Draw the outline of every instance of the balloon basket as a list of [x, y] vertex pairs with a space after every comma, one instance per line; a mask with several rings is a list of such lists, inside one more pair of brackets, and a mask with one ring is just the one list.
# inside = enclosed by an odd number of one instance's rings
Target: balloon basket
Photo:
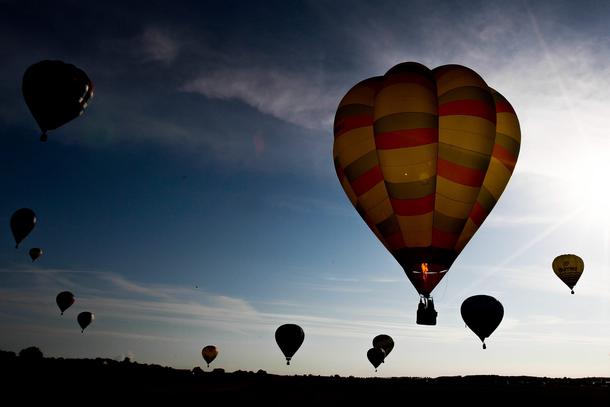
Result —
[[436, 325], [436, 320], [438, 314], [434, 307], [434, 303], [430, 297], [420, 300], [419, 306], [418, 306], [416, 323], [419, 325], [427, 325], [431, 326]]

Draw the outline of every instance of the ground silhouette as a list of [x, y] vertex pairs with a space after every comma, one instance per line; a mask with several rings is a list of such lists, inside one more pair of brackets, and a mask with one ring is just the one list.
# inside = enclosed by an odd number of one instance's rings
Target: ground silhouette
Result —
[[487, 406], [546, 405], [553, 403], [560, 405], [610, 405], [610, 378], [546, 378], [522, 376], [464, 376], [429, 378], [408, 377], [398, 378], [364, 378], [332, 376], [284, 376], [269, 374], [262, 370], [255, 372], [238, 371], [227, 374], [222, 368], [207, 373], [199, 367], [189, 370], [137, 363], [126, 358], [122, 361], [102, 358], [84, 359], [44, 358], [38, 348], [29, 348], [28, 352], [22, 351], [19, 356], [12, 352], [0, 351], [1, 381], [4, 399], [28, 403], [32, 401], [84, 404], [106, 401], [121, 404], [128, 402], [178, 403], [183, 402], [202, 404], [215, 403], [265, 406], [320, 405], [373, 405], [381, 403], [404, 405], [483, 405]]

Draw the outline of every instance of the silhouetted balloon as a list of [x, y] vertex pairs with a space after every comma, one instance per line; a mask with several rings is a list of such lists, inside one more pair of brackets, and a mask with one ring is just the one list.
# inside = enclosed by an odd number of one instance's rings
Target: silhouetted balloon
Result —
[[278, 345], [286, 358], [287, 365], [290, 365], [290, 360], [303, 343], [304, 339], [304, 331], [300, 326], [293, 324], [285, 324], [276, 329], [275, 338]]
[[14, 212], [10, 220], [10, 225], [12, 233], [16, 243], [16, 247], [17, 249], [22, 240], [26, 238], [28, 234], [32, 231], [37, 221], [34, 211], [28, 208], [21, 208]]
[[565, 254], [557, 257], [553, 260], [552, 267], [556, 275], [571, 289], [571, 293], [574, 294], [574, 287], [584, 271], [584, 261], [579, 256], [572, 254]]
[[78, 314], [77, 319], [78, 322], [81, 328], [82, 328], [81, 333], [83, 333], [85, 328], [91, 324], [92, 321], [93, 323], [94, 318], [94, 314], [90, 312], [82, 312]]
[[93, 94], [93, 84], [85, 72], [73, 65], [56, 60], [45, 60], [30, 66], [25, 72], [22, 84], [22, 92], [27, 105], [42, 131], [41, 141], [47, 141], [47, 131], [55, 129], [72, 120], [82, 114]]
[[373, 347], [383, 349], [386, 357], [389, 355], [392, 350], [394, 346], [394, 342], [392, 338], [388, 335], [384, 334], [383, 334], [376, 336], [373, 340]]
[[483, 343], [483, 349], [486, 349], [485, 338], [489, 337], [498, 326], [503, 319], [504, 311], [502, 304], [493, 297], [486, 295], [477, 295], [468, 298], [462, 303], [461, 310], [462, 317], [467, 326], [480, 338]]
[[40, 248], [31, 248], [29, 251], [29, 256], [31, 257], [32, 261], [33, 262], [40, 257], [43, 253], [42, 249]]
[[350, 89], [341, 101], [335, 114], [333, 155], [336, 173], [347, 196], [369, 227], [398, 262], [420, 295], [428, 297], [489, 214], [506, 187], [517, 161], [521, 139], [518, 119], [510, 103], [471, 69], [458, 65], [444, 65], [431, 70], [419, 63], [407, 62], [392, 67], [385, 75], [364, 80]]
[[384, 350], [380, 348], [374, 347], [370, 349], [369, 349], [367, 353], [367, 357], [370, 362], [374, 367], [376, 372], [378, 367], [384, 360], [386, 355]]
[[208, 367], [211, 362], [216, 358], [219, 352], [218, 348], [217, 347], [212, 345], [207, 345], [209, 346], [205, 346], [202, 350], [202, 356], [206, 362]]
[[63, 315], [64, 311], [68, 308], [75, 302], [75, 298], [73, 294], [68, 291], [64, 291], [59, 293], [56, 297], [56, 302], [61, 312], [61, 315]]

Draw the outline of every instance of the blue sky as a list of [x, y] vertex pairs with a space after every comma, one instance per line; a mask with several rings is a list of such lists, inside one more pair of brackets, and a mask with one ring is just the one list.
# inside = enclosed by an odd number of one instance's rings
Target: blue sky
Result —
[[[221, 349], [215, 367], [287, 373], [372, 375], [366, 354], [374, 336], [383, 332], [395, 337], [396, 346], [378, 376], [428, 376], [474, 374], [520, 374], [558, 376], [610, 375], [609, 194], [605, 186], [610, 167], [607, 158], [610, 61], [607, 25], [610, 7], [606, 2], [469, 2], [459, 6], [448, 2], [177, 2], [125, 7], [119, 3], [61, 2], [56, 6], [0, 0], [0, 143], [0, 221], [8, 225], [0, 240], [0, 348], [17, 350], [36, 344], [48, 355], [71, 357], [131, 357], [138, 361], [188, 368], [202, 364], [200, 348], [213, 343]], [[431, 67], [455, 62], [473, 68], [512, 102], [521, 122], [522, 146], [515, 173], [499, 203], [434, 293], [439, 317], [437, 327], [415, 326], [416, 293], [401, 269], [352, 208], [338, 183], [332, 164], [332, 119], [340, 98], [356, 81], [383, 73], [401, 61], [417, 61]], [[48, 144], [38, 143], [38, 130], [21, 96], [21, 78], [26, 66], [43, 59], [61, 59], [85, 69], [96, 85], [95, 97], [83, 116], [51, 133]], [[462, 300], [473, 294], [492, 294], [504, 304], [505, 318], [482, 352], [478, 339], [465, 327], [458, 312]], [[573, 297], [549, 267], [556, 254], [579, 253], [587, 265]], [[288, 369], [273, 338], [276, 326], [296, 322], [305, 329], [306, 340]], [[17, 252], [8, 229], [9, 216], [19, 207], [33, 207], [40, 222]], [[73, 290], [78, 300], [61, 318], [54, 302], [57, 291]], [[82, 309], [96, 313], [96, 321], [82, 336], [74, 318]], [[37, 263], [30, 264], [26, 249], [38, 245], [46, 252]]]

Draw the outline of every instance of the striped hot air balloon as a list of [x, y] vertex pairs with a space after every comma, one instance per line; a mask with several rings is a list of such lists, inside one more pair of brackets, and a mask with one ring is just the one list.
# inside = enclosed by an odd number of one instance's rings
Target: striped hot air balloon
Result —
[[[392, 67], [384, 76], [369, 78], [355, 85], [342, 99], [336, 113], [334, 127], [334, 161], [338, 177], [351, 202], [370, 228], [398, 261], [426, 305], [433, 290], [489, 214], [507, 185], [516, 163], [520, 145], [520, 130], [517, 117], [511, 105], [501, 94], [489, 87], [477, 73], [462, 65], [445, 65], [431, 70], [419, 63], [407, 62]], [[436, 312], [432, 321], [423, 323], [434, 325]]]

